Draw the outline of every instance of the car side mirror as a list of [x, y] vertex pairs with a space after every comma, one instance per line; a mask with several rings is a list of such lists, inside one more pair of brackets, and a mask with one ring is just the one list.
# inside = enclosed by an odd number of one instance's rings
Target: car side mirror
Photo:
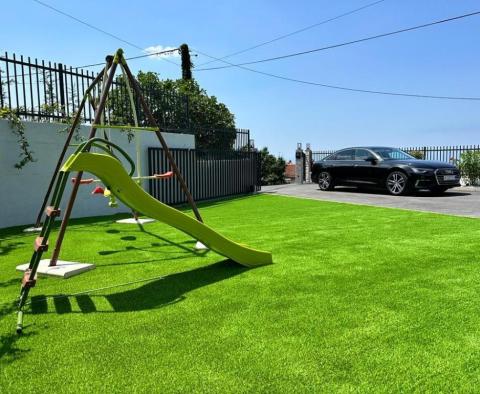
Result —
[[371, 156], [368, 157], [364, 160], [370, 162], [373, 164], [377, 162], [377, 159], [375, 157]]

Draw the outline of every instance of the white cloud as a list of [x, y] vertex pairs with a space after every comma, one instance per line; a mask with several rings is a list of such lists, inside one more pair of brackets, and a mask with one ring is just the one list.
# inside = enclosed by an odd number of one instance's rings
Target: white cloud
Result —
[[[147, 54], [151, 54], [150, 58], [158, 58], [156, 59], [165, 58], [177, 58], [180, 56], [177, 50], [177, 47], [158, 45], [154, 46], [151, 46], [144, 49], [144, 50]], [[173, 50], [174, 51], [163, 54], [158, 54], [158, 52], [167, 51], [169, 50]]]

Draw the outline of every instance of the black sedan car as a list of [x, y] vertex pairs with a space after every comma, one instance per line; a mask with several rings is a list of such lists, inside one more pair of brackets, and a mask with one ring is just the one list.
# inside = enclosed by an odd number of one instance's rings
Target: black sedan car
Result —
[[449, 188], [459, 186], [460, 178], [460, 172], [456, 166], [443, 162], [419, 160], [398, 149], [389, 147], [355, 147], [340, 150], [331, 155], [313, 163], [312, 168], [312, 181], [319, 184], [321, 190], [331, 190], [338, 185], [363, 187], [372, 186], [385, 188], [391, 195], [402, 195], [417, 189], [428, 189], [436, 193], [442, 193]]

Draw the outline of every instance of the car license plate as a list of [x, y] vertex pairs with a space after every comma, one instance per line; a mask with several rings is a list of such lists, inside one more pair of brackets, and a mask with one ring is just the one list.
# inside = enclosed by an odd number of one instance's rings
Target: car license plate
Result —
[[445, 175], [444, 178], [445, 181], [451, 181], [456, 180], [456, 176], [454, 175]]

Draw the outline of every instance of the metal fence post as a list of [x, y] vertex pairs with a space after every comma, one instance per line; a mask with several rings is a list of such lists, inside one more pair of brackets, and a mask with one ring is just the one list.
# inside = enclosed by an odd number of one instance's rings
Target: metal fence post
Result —
[[65, 92], [64, 79], [64, 75], [63, 64], [59, 62], [58, 67], [59, 88], [60, 102], [60, 107], [61, 105], [60, 111], [64, 116], [65, 114]]

